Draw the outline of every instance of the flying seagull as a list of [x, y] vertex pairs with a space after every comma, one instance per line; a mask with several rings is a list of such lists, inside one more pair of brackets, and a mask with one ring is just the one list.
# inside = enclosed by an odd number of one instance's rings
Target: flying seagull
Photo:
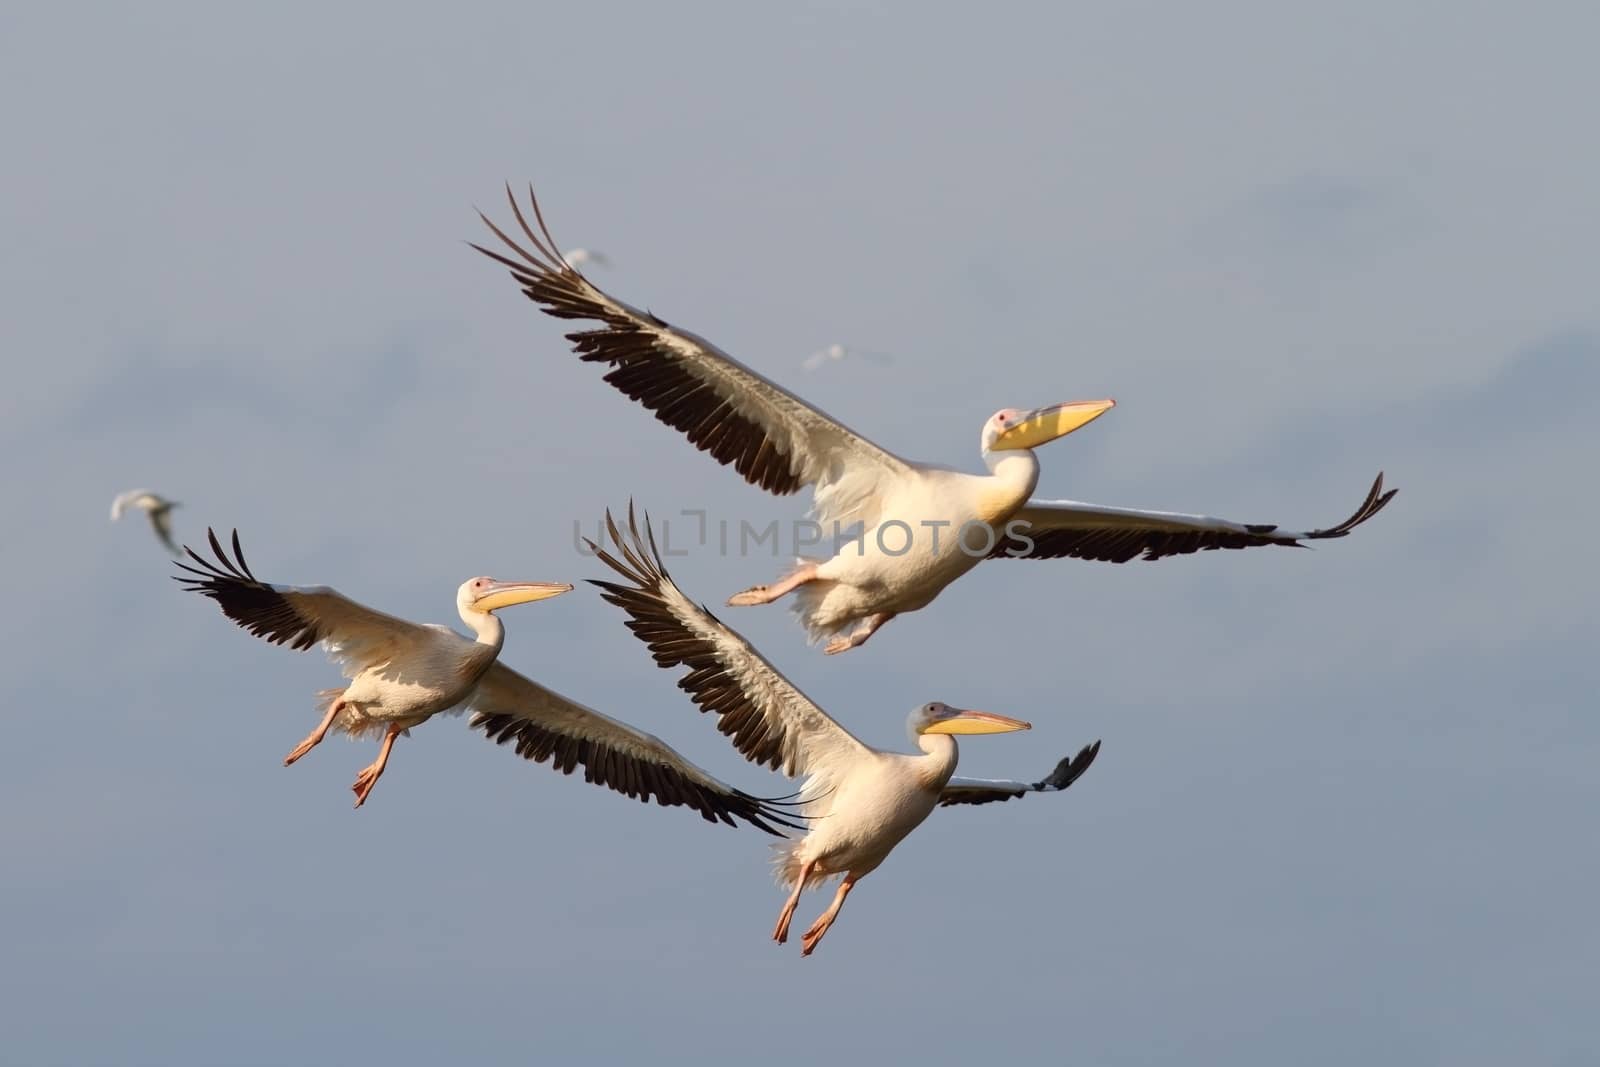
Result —
[[137, 508], [145, 512], [157, 537], [172, 555], [181, 557], [181, 552], [172, 535], [170, 512], [181, 504], [168, 500], [149, 490], [137, 489], [122, 493], [114, 499], [111, 509], [111, 521], [117, 521], [128, 508]]
[[829, 363], [849, 359], [853, 361], [864, 360], [879, 366], [886, 366], [893, 362], [892, 357], [885, 353], [849, 346], [835, 342], [813, 352], [803, 361], [802, 368], [808, 371], [814, 371]]
[[585, 264], [590, 263], [605, 267], [610, 267], [610, 261], [604, 254], [597, 251], [579, 247], [568, 250], [562, 254], [563, 261], [574, 270], [581, 271]]

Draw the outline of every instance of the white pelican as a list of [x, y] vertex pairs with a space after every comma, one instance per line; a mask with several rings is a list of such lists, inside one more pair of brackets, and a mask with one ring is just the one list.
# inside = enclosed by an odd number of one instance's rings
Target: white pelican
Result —
[[796, 688], [738, 634], [684, 595], [666, 573], [646, 520], [642, 539], [629, 511], [630, 544], [625, 542], [608, 513], [607, 526], [618, 557], [590, 542], [591, 549], [626, 582], [596, 581], [606, 599], [631, 615], [628, 628], [650, 648], [659, 666], [687, 668], [678, 684], [702, 710], [717, 715], [719, 729], [747, 759], [793, 777], [804, 775], [802, 811], [812, 828], [804, 836], [775, 846], [775, 874], [780, 885], [791, 890], [772, 935], [783, 944], [801, 893], [839, 874], [843, 877], [833, 901], [803, 936], [802, 954], [809, 955], [833, 923], [849, 892], [941, 804], [979, 803], [1065, 789], [1087, 769], [1099, 751], [1098, 741], [1060, 763], [1048, 778], [1036, 783], [953, 778], [959, 753], [953, 735], [996, 733], [1030, 729], [1030, 723], [992, 713], [954, 708], [939, 702], [926, 703], [909, 714], [908, 732], [920, 755], [886, 752], [866, 746]]
[[989, 417], [979, 436], [985, 476], [904, 460], [869, 441], [699, 337], [609, 296], [562, 262], [530, 188], [530, 202], [540, 231], [536, 234], [507, 187], [512, 210], [531, 248], [525, 248], [478, 213], [514, 256], [472, 246], [506, 266], [526, 294], [552, 317], [596, 321], [597, 327], [568, 334], [581, 360], [610, 366], [604, 379], [753, 484], [780, 495], [813, 487], [812, 514], [826, 535], [847, 535], [829, 559], [805, 560], [773, 585], [753, 587], [730, 598], [729, 605], [763, 604], [796, 592], [796, 610], [812, 641], [827, 640], [830, 655], [860, 645], [895, 615], [919, 609], [985, 558], [1078, 558], [1121, 562], [1220, 549], [1235, 549], [1342, 537], [1377, 513], [1395, 494], [1383, 491], [1381, 472], [1361, 506], [1342, 523], [1323, 529], [1290, 531], [1273, 524], [1242, 524], [1212, 517], [1032, 499], [1040, 471], [1033, 449], [1082, 427], [1115, 405], [1109, 400], [1056, 404], [1029, 410], [1006, 408]]
[[782, 800], [769, 801], [742, 793], [707, 775], [658, 739], [549, 691], [497, 661], [505, 631], [495, 612], [500, 608], [547, 599], [572, 590], [571, 584], [470, 579], [459, 587], [456, 599], [459, 616], [477, 637], [469, 639], [444, 626], [417, 624], [373, 610], [326, 587], [296, 587], [261, 583], [247, 568], [235, 530], [231, 560], [213, 532], [207, 530], [215, 562], [185, 548], [198, 567], [180, 563], [184, 587], [214, 599], [230, 619], [269, 642], [304, 651], [319, 641], [351, 680], [347, 687], [319, 693], [323, 720], [283, 761], [289, 766], [321, 742], [331, 727], [353, 736], [382, 735], [378, 759], [360, 773], [353, 787], [360, 808], [383, 771], [396, 737], [439, 713], [473, 709], [492, 723], [517, 720], [522, 754], [569, 774], [580, 764], [588, 781], [646, 801], [691, 807], [709, 821], [743, 820], [777, 835], [770, 823], [796, 827], [781, 810]]
[[610, 266], [609, 259], [603, 254], [597, 251], [579, 247], [571, 249], [563, 253], [561, 257], [566, 264], [574, 270], [581, 271], [584, 265], [590, 263], [606, 267]]
[[176, 556], [181, 555], [172, 535], [170, 512], [181, 505], [177, 502], [168, 500], [149, 490], [135, 489], [120, 494], [113, 501], [110, 515], [112, 521], [117, 521], [128, 508], [137, 508], [145, 512], [156, 535], [169, 552]]
[[830, 362], [838, 362], [848, 358], [852, 360], [863, 359], [876, 365], [883, 366], [894, 362], [888, 354], [846, 345], [836, 342], [815, 351], [806, 357], [802, 364], [803, 369], [810, 371], [816, 370]]

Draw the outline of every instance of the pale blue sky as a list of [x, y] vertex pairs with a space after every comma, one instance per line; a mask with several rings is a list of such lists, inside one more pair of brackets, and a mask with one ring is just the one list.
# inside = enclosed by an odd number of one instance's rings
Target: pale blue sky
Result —
[[[1595, 614], [1593, 461], [1600, 452], [1600, 152], [1594, 137], [1599, 18], [1588, 5], [1352, 4], [1306, 9], [1262, 2], [1197, 5], [489, 5], [237, 11], [199, 3], [0, 12], [0, 115], [5, 131], [0, 492], [13, 504], [0, 621], [9, 691], [0, 792], [0, 1027], [8, 1060], [38, 1064], [662, 1061], [799, 1063], [856, 1054], [1108, 1064], [1587, 1063], [1600, 1059]], [[105, 522], [115, 492], [143, 484], [182, 499], [178, 535], [237, 525], [258, 575], [321, 584], [416, 619], [452, 621], [453, 588], [471, 574], [579, 581], [598, 569], [571, 549], [571, 523], [634, 497], [660, 515], [691, 506], [760, 523], [804, 512], [742, 484], [608, 389], [497, 269], [466, 248], [507, 181], [536, 181], [557, 237], [609, 253], [601, 284], [707, 336], [899, 453], [976, 469], [978, 427], [996, 408], [1112, 394], [1118, 410], [1045, 452], [1041, 493], [1309, 526], [1342, 519], [1381, 467], [1402, 495], [1358, 535], [1311, 552], [1253, 551], [1115, 567], [1074, 562], [989, 564], [846, 658], [824, 659], [777, 607], [726, 614], [792, 678], [873, 744], [902, 745], [904, 713], [932, 698], [1031, 718], [1033, 732], [966, 743], [964, 773], [1031, 778], [1098, 736], [1101, 760], [1068, 795], [936, 815], [861, 887], [815, 958], [766, 940], [779, 905], [762, 836], [639, 805], [524, 763], [446, 719], [404, 741], [368, 808], [351, 812], [348, 784], [373, 751], [338, 741], [282, 769], [334, 668], [251, 639], [176, 585], [146, 529]], [[547, 684], [661, 735], [713, 772], [754, 791], [784, 784], [742, 763], [591, 591], [508, 613], [507, 662]], [[774, 573], [774, 561], [698, 554], [673, 565], [686, 591], [712, 602]], [[895, 364], [799, 369], [805, 354], [835, 339], [895, 354]]]

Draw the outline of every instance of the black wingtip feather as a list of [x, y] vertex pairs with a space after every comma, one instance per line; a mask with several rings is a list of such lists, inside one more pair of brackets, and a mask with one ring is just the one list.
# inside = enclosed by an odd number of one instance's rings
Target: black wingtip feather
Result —
[[1068, 788], [1081, 777], [1094, 762], [1100, 750], [1101, 741], [1097, 740], [1091, 744], [1084, 746], [1075, 756], [1063, 758], [1051, 774], [1035, 785], [1036, 789], [1042, 790], [1059, 791]]
[[803, 831], [807, 828], [790, 797], [761, 798], [736, 790], [726, 793], [717, 792], [679, 774], [669, 765], [633, 757], [582, 738], [575, 738], [546, 728], [537, 722], [507, 713], [474, 713], [469, 725], [498, 745], [510, 745], [517, 754], [534, 763], [548, 763], [553, 769], [568, 775], [581, 766], [587, 783], [599, 785], [647, 804], [653, 799], [659, 806], [685, 806], [697, 812], [706, 821], [735, 827], [739, 819], [773, 836], [784, 837], [783, 829]]
[[1361, 505], [1344, 521], [1325, 530], [1312, 531], [1306, 539], [1327, 539], [1343, 537], [1382, 511], [1397, 493], [1398, 489], [1384, 490], [1384, 473], [1380, 471]]
[[[1280, 531], [1279, 524], [1246, 524], [1244, 532], [1220, 530], [1171, 531], [1131, 529], [1090, 530], [1076, 529], [1046, 530], [1030, 534], [1034, 548], [1023, 555], [1012, 555], [1024, 546], [1009, 536], [1000, 538], [989, 558], [1053, 559], [1066, 557], [1121, 564], [1135, 559], [1149, 561], [1203, 551], [1244, 549], [1270, 546], [1304, 548], [1308, 545]], [[1304, 534], [1305, 541], [1341, 538], [1379, 513], [1399, 490], [1383, 490], [1384, 474], [1380, 471], [1362, 503], [1349, 517], [1334, 526]]]
[[207, 538], [215, 559], [207, 559], [185, 544], [184, 549], [198, 566], [178, 562], [174, 565], [186, 573], [174, 575], [186, 591], [196, 592], [215, 600], [225, 615], [252, 634], [275, 644], [285, 644], [295, 650], [309, 649], [323, 638], [315, 620], [300, 616], [283, 594], [256, 579], [246, 564], [237, 528], [232, 531], [231, 542], [233, 553], [232, 560], [213, 529], [207, 528]]
[[[804, 486], [794, 458], [774, 446], [763, 426], [738, 412], [660, 336], [672, 328], [658, 316], [623, 305], [602, 293], [562, 258], [531, 186], [528, 198], [538, 230], [537, 234], [507, 182], [506, 191], [512, 212], [531, 249], [524, 246], [478, 211], [483, 223], [519, 260], [473, 243], [474, 248], [510, 269], [517, 284], [548, 316], [598, 322], [601, 327], [567, 334], [581, 360], [610, 364], [604, 380], [653, 412], [657, 419], [685, 434], [694, 446], [733, 468], [748, 481], [780, 496], [796, 492]], [[675, 339], [690, 344], [699, 343], [690, 335], [674, 332]]]
[[[781, 731], [769, 730], [765, 718], [745, 693], [739, 680], [728, 670], [715, 643], [691, 629], [675, 614], [669, 597], [682, 596], [666, 572], [647, 511], [641, 516], [630, 507], [626, 536], [609, 510], [604, 515], [611, 545], [595, 549], [597, 558], [629, 584], [598, 582], [604, 599], [628, 613], [627, 628], [646, 645], [658, 665], [665, 669], [688, 668], [677, 684], [701, 711], [716, 715], [718, 730], [730, 738], [738, 751], [753, 763], [776, 770], [782, 768], [784, 746]], [[700, 611], [712, 625], [721, 625], [710, 610], [701, 605]]]

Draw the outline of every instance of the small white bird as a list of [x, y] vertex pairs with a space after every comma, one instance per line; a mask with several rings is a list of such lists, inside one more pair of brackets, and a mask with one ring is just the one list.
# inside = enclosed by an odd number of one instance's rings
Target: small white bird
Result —
[[885, 353], [849, 346], [835, 342], [815, 351], [803, 361], [802, 368], [809, 371], [818, 369], [826, 363], [841, 361], [846, 359], [867, 361], [879, 366], [886, 366], [893, 362], [893, 357]]
[[608, 258], [603, 254], [597, 251], [579, 247], [568, 250], [562, 254], [562, 258], [568, 266], [575, 270], [581, 270], [584, 264], [590, 263], [609, 268], [611, 264]]
[[181, 504], [166, 499], [149, 490], [137, 489], [124, 492], [115, 498], [111, 508], [111, 521], [117, 521], [128, 508], [137, 508], [145, 512], [157, 537], [172, 555], [178, 557], [181, 553], [172, 536], [170, 512]]

